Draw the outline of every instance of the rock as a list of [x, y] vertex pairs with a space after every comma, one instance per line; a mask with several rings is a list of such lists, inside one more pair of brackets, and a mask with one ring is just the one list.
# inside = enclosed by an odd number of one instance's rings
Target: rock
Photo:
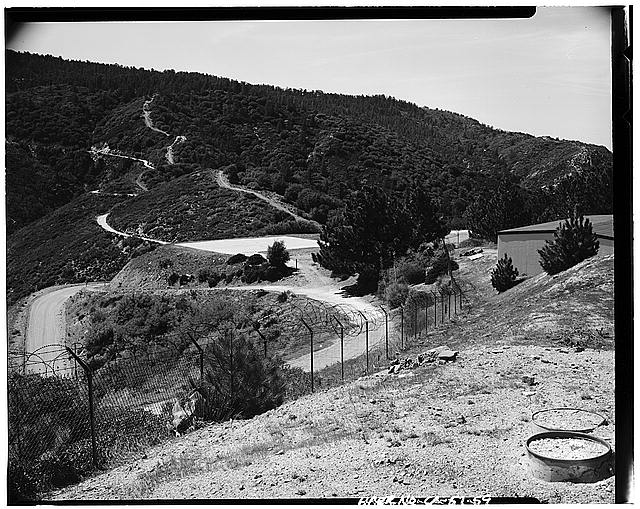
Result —
[[299, 489], [296, 493], [296, 494], [301, 496], [306, 495], [306, 491], [302, 489]]
[[581, 347], [579, 346], [575, 348], [575, 352], [578, 353], [583, 352], [585, 350], [584, 347]]
[[522, 379], [523, 382], [530, 386], [538, 385], [537, 384], [537, 382], [536, 382], [534, 377], [530, 376], [523, 376]]
[[460, 415], [456, 418], [456, 422], [459, 424], [465, 424], [466, 422], [466, 418], [462, 415]]
[[278, 455], [282, 455], [284, 454], [284, 450], [281, 449], [279, 450], [274, 454]]
[[458, 355], [458, 351], [454, 351], [447, 349], [440, 351], [438, 355], [438, 359], [448, 361], [454, 361]]

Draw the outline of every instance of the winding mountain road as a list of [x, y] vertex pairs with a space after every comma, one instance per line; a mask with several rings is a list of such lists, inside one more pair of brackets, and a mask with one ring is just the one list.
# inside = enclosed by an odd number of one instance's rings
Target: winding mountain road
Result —
[[154, 126], [151, 117], [150, 104], [153, 102], [157, 95], [154, 95], [151, 99], [144, 102], [143, 107], [143, 116], [145, 124], [148, 128], [156, 132], [163, 134], [169, 138], [170, 134]]
[[275, 198], [266, 195], [260, 192], [242, 187], [233, 185], [229, 182], [225, 174], [219, 169], [215, 174], [215, 178], [218, 185], [222, 188], [224, 188], [253, 195], [260, 199], [265, 201], [273, 207], [286, 213], [293, 217], [295, 220], [314, 223], [318, 228], [321, 225], [315, 221], [304, 218], [294, 212], [287, 206]]
[[[377, 324], [376, 330], [368, 333], [369, 349], [384, 340], [384, 326], [380, 334], [379, 323], [383, 312], [369, 300], [358, 297], [346, 297], [338, 286], [345, 286], [345, 282], [340, 283], [320, 271], [307, 257], [301, 257], [299, 269], [308, 285], [255, 285], [228, 288], [238, 290], [250, 290], [261, 289], [274, 292], [290, 291], [338, 307], [352, 315], [362, 326], [366, 320]], [[45, 292], [31, 304], [25, 348], [28, 353], [48, 344], [65, 342], [64, 304], [68, 298], [82, 289], [85, 285], [71, 285]], [[284, 236], [271, 236], [257, 238], [229, 239], [179, 243], [178, 246], [232, 254], [243, 252], [249, 254], [264, 252], [274, 240], [284, 240], [290, 250], [318, 247], [315, 240]], [[222, 171], [215, 171], [215, 178], [219, 187], [253, 195], [297, 220], [311, 222], [320, 225], [297, 214], [275, 196], [270, 196], [260, 192], [231, 184]], [[144, 191], [148, 191], [141, 179], [147, 171], [156, 170], [151, 161], [114, 152], [106, 145], [101, 148], [92, 147], [90, 152], [94, 157], [103, 156], [119, 157], [143, 163], [146, 169], [136, 178], [136, 185]], [[320, 369], [340, 361], [340, 345], [336, 342], [314, 352], [314, 369]], [[346, 335], [344, 349], [344, 360], [356, 357], [365, 351], [365, 331], [360, 327], [353, 336]], [[147, 127], [168, 137], [168, 133], [154, 126], [151, 117], [150, 106], [156, 95], [144, 102], [142, 116]], [[97, 224], [109, 233], [127, 237], [132, 235], [117, 230], [108, 224], [108, 213], [96, 217]], [[310, 370], [310, 353], [289, 361], [290, 366]], [[166, 158], [170, 164], [174, 164], [173, 147], [187, 140], [185, 136], [178, 136], [167, 149]], [[137, 236], [141, 239], [162, 244], [169, 244], [161, 240]], [[88, 288], [92, 289], [97, 285], [92, 283]], [[101, 191], [90, 191], [97, 194]]]

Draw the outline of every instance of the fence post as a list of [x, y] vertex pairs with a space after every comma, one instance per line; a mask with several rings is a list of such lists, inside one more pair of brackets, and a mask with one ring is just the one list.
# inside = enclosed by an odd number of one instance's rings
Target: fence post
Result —
[[417, 328], [418, 311], [417, 302], [414, 302], [414, 335], [413, 333], [414, 339], [416, 338], [418, 333]]
[[444, 293], [443, 295], [442, 289], [439, 289], [441, 301], [441, 324], [445, 323], [444, 322]]
[[365, 337], [366, 365], [366, 373], [368, 376], [369, 372], [369, 335], [368, 318], [359, 310], [357, 310], [358, 312], [365, 321], [365, 326], [366, 330], [365, 333]]
[[267, 356], [267, 341], [266, 337], [262, 334], [260, 330], [254, 325], [254, 329], [263, 341], [264, 354], [264, 358], [268, 357]]
[[337, 317], [333, 316], [340, 328], [340, 341], [341, 349], [340, 347], [341, 355], [341, 378], [343, 382], [344, 380], [344, 327], [343, 325]]
[[457, 314], [457, 295], [455, 289], [455, 282], [454, 282], [451, 288], [451, 291], [453, 295], [454, 299], [453, 298], [454, 304], [454, 314], [458, 315]]
[[233, 333], [229, 334], [227, 330], [225, 334], [229, 336], [230, 356], [230, 394], [233, 401], [234, 393], [234, 379], [233, 375], [234, 371], [233, 366]]
[[314, 393], [314, 362], [313, 339], [313, 330], [309, 326], [304, 320], [305, 319], [300, 318], [301, 321], [308, 330], [310, 334], [310, 362], [311, 384], [311, 392]]
[[65, 348], [68, 352], [82, 368], [84, 370], [87, 377], [88, 399], [89, 409], [90, 429], [92, 444], [92, 458], [94, 467], [98, 469], [97, 445], [96, 441], [95, 422], [94, 408], [92, 372], [89, 366], [72, 350], [66, 345]]
[[203, 381], [204, 363], [203, 359], [204, 357], [204, 353], [202, 348], [196, 340], [189, 334], [187, 334], [187, 336], [197, 349], [199, 353], [199, 361], [200, 375], [200, 379], [201, 383]]
[[428, 332], [428, 313], [429, 301], [428, 294], [425, 293], [425, 337]]
[[438, 327], [437, 326], [437, 294], [434, 293], [436, 292], [431, 291], [432, 296], [433, 294], [434, 308], [434, 328]]
[[388, 331], [388, 314], [384, 307], [382, 305], [378, 305], [383, 312], [385, 316], [385, 347], [386, 359], [389, 360], [389, 356]]
[[401, 350], [403, 350], [403, 346], [404, 326], [404, 306], [402, 306], [400, 307], [401, 311]]

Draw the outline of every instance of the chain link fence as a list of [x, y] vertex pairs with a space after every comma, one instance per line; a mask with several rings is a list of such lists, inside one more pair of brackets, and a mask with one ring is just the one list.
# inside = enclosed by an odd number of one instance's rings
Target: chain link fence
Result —
[[292, 358], [283, 363], [273, 338], [266, 336], [258, 322], [241, 331], [228, 328], [206, 336], [189, 336], [189, 342], [150, 344], [142, 351], [128, 350], [107, 362], [95, 363], [80, 344], [47, 346], [28, 353], [10, 352], [8, 393], [9, 413], [9, 496], [12, 501], [33, 499], [37, 493], [76, 482], [94, 469], [108, 468], [139, 458], [146, 449], [205, 421], [221, 421], [235, 416], [248, 417], [276, 406], [285, 400], [348, 381], [387, 367], [396, 354], [421, 340], [422, 334], [443, 325], [463, 309], [463, 291], [455, 284], [437, 291], [412, 292], [403, 307], [391, 310], [379, 305], [369, 305], [366, 312], [350, 304], [332, 305], [301, 299], [293, 303], [294, 312], [284, 314], [277, 306], [264, 312], [264, 321], [278, 314], [280, 331], [279, 345], [295, 337], [304, 347]]

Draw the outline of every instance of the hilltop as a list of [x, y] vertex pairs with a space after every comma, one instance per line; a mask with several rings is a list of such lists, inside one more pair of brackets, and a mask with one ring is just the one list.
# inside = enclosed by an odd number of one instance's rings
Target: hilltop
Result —
[[[531, 413], [546, 407], [574, 406], [598, 412], [609, 421], [595, 433], [613, 444], [615, 440], [613, 321], [613, 256], [597, 256], [553, 277], [541, 273], [499, 296], [490, 291], [485, 268], [496, 263], [495, 250], [487, 249], [479, 260], [460, 259], [459, 283], [467, 288], [466, 311], [450, 325], [433, 331], [399, 354], [403, 359], [442, 344], [460, 349], [457, 361], [441, 365], [424, 366], [390, 375], [385, 370], [339, 387], [304, 397], [249, 420], [211, 425], [147, 451], [143, 458], [51, 495], [51, 499], [206, 498], [242, 498], [357, 497], [374, 495], [417, 496], [530, 496], [549, 503], [611, 503], [614, 499], [614, 477], [593, 484], [549, 483], [535, 480], [526, 470], [523, 442], [532, 432]], [[566, 321], [571, 320], [574, 337], [565, 333]]]

